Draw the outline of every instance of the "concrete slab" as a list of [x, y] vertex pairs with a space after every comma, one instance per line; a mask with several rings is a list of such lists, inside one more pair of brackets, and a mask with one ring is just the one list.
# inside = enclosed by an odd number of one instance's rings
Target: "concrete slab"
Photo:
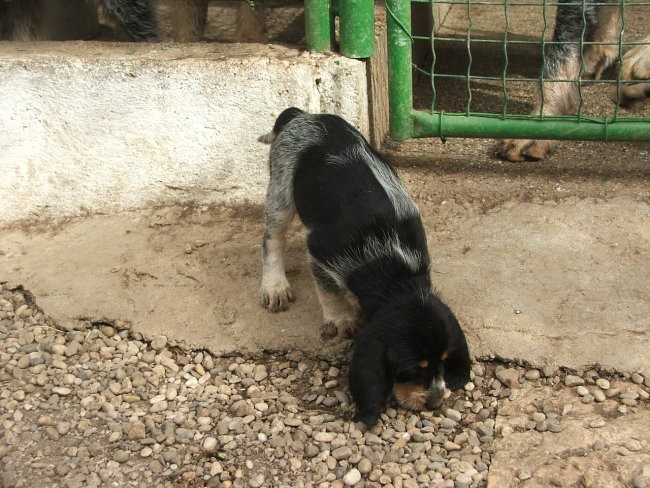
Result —
[[[450, 180], [425, 180], [421, 171], [404, 169], [400, 172], [418, 199], [429, 238], [432, 257], [432, 277], [438, 291], [456, 312], [467, 333], [474, 356], [519, 359], [535, 364], [581, 369], [592, 364], [619, 371], [650, 371], [648, 324], [650, 313], [650, 204], [623, 196], [601, 201], [590, 198], [571, 198], [554, 202], [519, 203], [509, 199], [485, 212], [459, 202], [433, 202], [422, 197], [422, 187], [432, 189], [441, 183], [450, 189]], [[80, 219], [56, 226], [7, 229], [0, 238], [0, 277], [21, 284], [39, 297], [39, 304], [62, 324], [78, 318], [119, 319], [132, 322], [135, 330], [149, 337], [159, 334], [222, 354], [232, 352], [292, 349], [321, 353], [348, 348], [349, 342], [323, 342], [319, 336], [320, 311], [306, 264], [302, 229], [296, 222], [289, 239], [289, 278], [297, 292], [297, 301], [287, 313], [269, 314], [257, 304], [256, 292], [260, 276], [261, 207], [173, 207]]]
[[56, 43], [1, 43], [0, 48], [0, 92], [2, 96], [0, 115], [0, 225], [23, 219], [52, 219], [91, 213], [115, 212], [148, 206], [192, 201], [200, 204], [249, 201], [261, 203], [267, 179], [267, 147], [255, 142], [258, 136], [269, 131], [277, 115], [288, 106], [340, 114], [368, 135], [366, 64], [334, 55], [312, 55], [287, 47], [255, 44], [148, 44], [78, 42]]
[[[644, 486], [650, 478], [650, 431], [646, 427], [650, 422], [650, 411], [643, 402], [637, 407], [622, 407], [614, 394], [602, 403], [582, 403], [579, 396], [570, 389], [560, 389], [547, 386], [534, 388], [527, 385], [521, 390], [515, 390], [510, 398], [500, 402], [496, 430], [502, 435], [495, 438], [493, 455], [488, 480], [488, 487], [511, 488], [522, 486], [529, 488], [557, 486], [611, 487]], [[561, 428], [561, 432], [539, 431], [529, 428], [534, 413], [552, 416]], [[643, 388], [627, 383], [614, 381], [606, 394], [614, 391], [645, 394]]]

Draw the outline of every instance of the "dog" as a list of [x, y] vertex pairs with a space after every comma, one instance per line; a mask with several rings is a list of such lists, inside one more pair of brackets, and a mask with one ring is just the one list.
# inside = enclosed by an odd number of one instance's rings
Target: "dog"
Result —
[[[619, 3], [612, 0], [587, 0], [583, 3], [568, 3], [572, 0], [560, 0], [552, 42], [548, 44], [546, 55], [546, 65], [543, 69], [543, 97], [539, 94], [532, 115], [567, 115], [575, 112], [579, 97], [578, 87], [576, 83], [556, 80], [575, 80], [589, 78], [599, 79], [605, 69], [617, 61], [619, 54], [619, 38], [621, 34], [621, 13]], [[639, 45], [629, 51], [622, 59], [621, 80], [625, 82], [622, 86], [620, 101], [624, 104], [647, 96], [650, 91], [648, 83], [628, 84], [634, 80], [650, 80], [650, 46]], [[553, 147], [553, 142], [548, 140], [509, 139], [501, 142], [498, 151], [499, 155], [511, 161], [533, 161], [543, 159]], [[583, 33], [585, 42], [592, 42], [597, 44], [585, 44], [583, 54], [584, 64], [581, 63], [580, 50]]]
[[[87, 0], [102, 8], [105, 14], [115, 20], [125, 31], [132, 40], [143, 42], [155, 42], [159, 40], [159, 29], [156, 14], [155, 3], [151, 0]], [[0, 39], [5, 39], [17, 41], [27, 41], [40, 40], [41, 24], [43, 20], [43, 12], [46, 0], [0, 0]]]
[[[269, 157], [270, 177], [267, 193], [260, 300], [263, 307], [273, 312], [287, 309], [294, 296], [285, 273], [284, 253], [287, 229], [296, 212], [307, 229], [308, 260], [322, 308], [324, 337], [356, 334], [349, 374], [349, 384], [356, 408], [354, 419], [372, 427], [377, 421], [392, 392], [400, 405], [414, 410], [435, 409], [441, 405], [445, 388], [460, 389], [469, 381], [470, 357], [465, 335], [452, 311], [433, 293], [429, 273], [430, 262], [425, 233], [418, 208], [403, 188], [394, 169], [372, 148], [358, 131], [340, 117], [327, 114], [315, 115], [291, 107], [279, 115], [271, 132], [259, 140], [272, 144]], [[366, 324], [356, 332], [359, 323]]]

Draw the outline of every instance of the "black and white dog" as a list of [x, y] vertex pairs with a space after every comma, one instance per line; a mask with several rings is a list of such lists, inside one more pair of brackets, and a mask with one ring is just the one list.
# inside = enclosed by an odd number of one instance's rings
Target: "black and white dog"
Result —
[[325, 334], [351, 334], [359, 322], [364, 324], [356, 336], [349, 376], [350, 388], [357, 407], [355, 419], [373, 427], [392, 392], [402, 406], [416, 410], [439, 408], [446, 387], [459, 390], [469, 380], [470, 358], [465, 336], [452, 312], [432, 291], [426, 238], [418, 208], [402, 187], [394, 170], [372, 149], [359, 132], [337, 115], [313, 115], [290, 107], [278, 117], [271, 133], [259, 139], [264, 142], [272, 142], [270, 153], [270, 179], [266, 201], [266, 225], [263, 241], [263, 272], [260, 295], [261, 304], [271, 311], [285, 310], [294, 298], [285, 274], [284, 253], [287, 229], [296, 212], [308, 230], [307, 244], [309, 261], [323, 312]]

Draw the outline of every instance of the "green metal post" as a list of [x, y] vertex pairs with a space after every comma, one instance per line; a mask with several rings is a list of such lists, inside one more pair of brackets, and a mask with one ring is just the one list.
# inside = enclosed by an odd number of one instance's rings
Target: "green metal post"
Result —
[[374, 54], [374, 0], [344, 0], [339, 3], [339, 22], [340, 50], [342, 55], [352, 58], [368, 58]]
[[388, 39], [388, 66], [390, 137], [394, 140], [405, 140], [413, 137], [413, 123], [412, 112], [413, 102], [412, 69], [411, 11], [411, 0], [386, 0]]
[[324, 52], [332, 49], [333, 29], [333, 24], [331, 11], [330, 0], [305, 0], [304, 4], [305, 18], [305, 29], [308, 48], [311, 52]]
[[635, 141], [650, 141], [650, 124], [647, 118], [631, 118], [614, 122], [610, 119], [600, 118], [589, 119], [583, 116], [579, 123], [574, 117], [550, 116], [540, 120], [533, 119], [529, 116], [514, 116], [504, 119], [496, 114], [476, 115], [432, 113], [413, 111], [414, 123], [413, 137], [441, 137], [522, 138], [569, 140]]

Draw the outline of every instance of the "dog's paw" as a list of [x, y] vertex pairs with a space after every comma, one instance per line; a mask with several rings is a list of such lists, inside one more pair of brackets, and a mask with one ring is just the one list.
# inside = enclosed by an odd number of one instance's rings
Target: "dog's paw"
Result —
[[380, 415], [380, 411], [376, 409], [368, 409], [363, 411], [357, 411], [353, 417], [354, 422], [362, 423], [366, 430], [372, 429], [377, 423]]
[[259, 294], [260, 302], [263, 307], [272, 312], [277, 312], [287, 310], [290, 303], [294, 301], [294, 296], [289, 284], [284, 285], [280, 283], [275, 284], [275, 285], [267, 287], [262, 287]]
[[325, 340], [330, 340], [337, 336], [347, 339], [354, 337], [358, 328], [358, 324], [356, 320], [352, 319], [340, 319], [338, 320], [326, 320], [321, 327], [321, 337]]
[[498, 150], [499, 156], [514, 162], [531, 161], [537, 161], [543, 159], [551, 150], [553, 146], [552, 141], [544, 140], [512, 139], [508, 139], [500, 142]]

